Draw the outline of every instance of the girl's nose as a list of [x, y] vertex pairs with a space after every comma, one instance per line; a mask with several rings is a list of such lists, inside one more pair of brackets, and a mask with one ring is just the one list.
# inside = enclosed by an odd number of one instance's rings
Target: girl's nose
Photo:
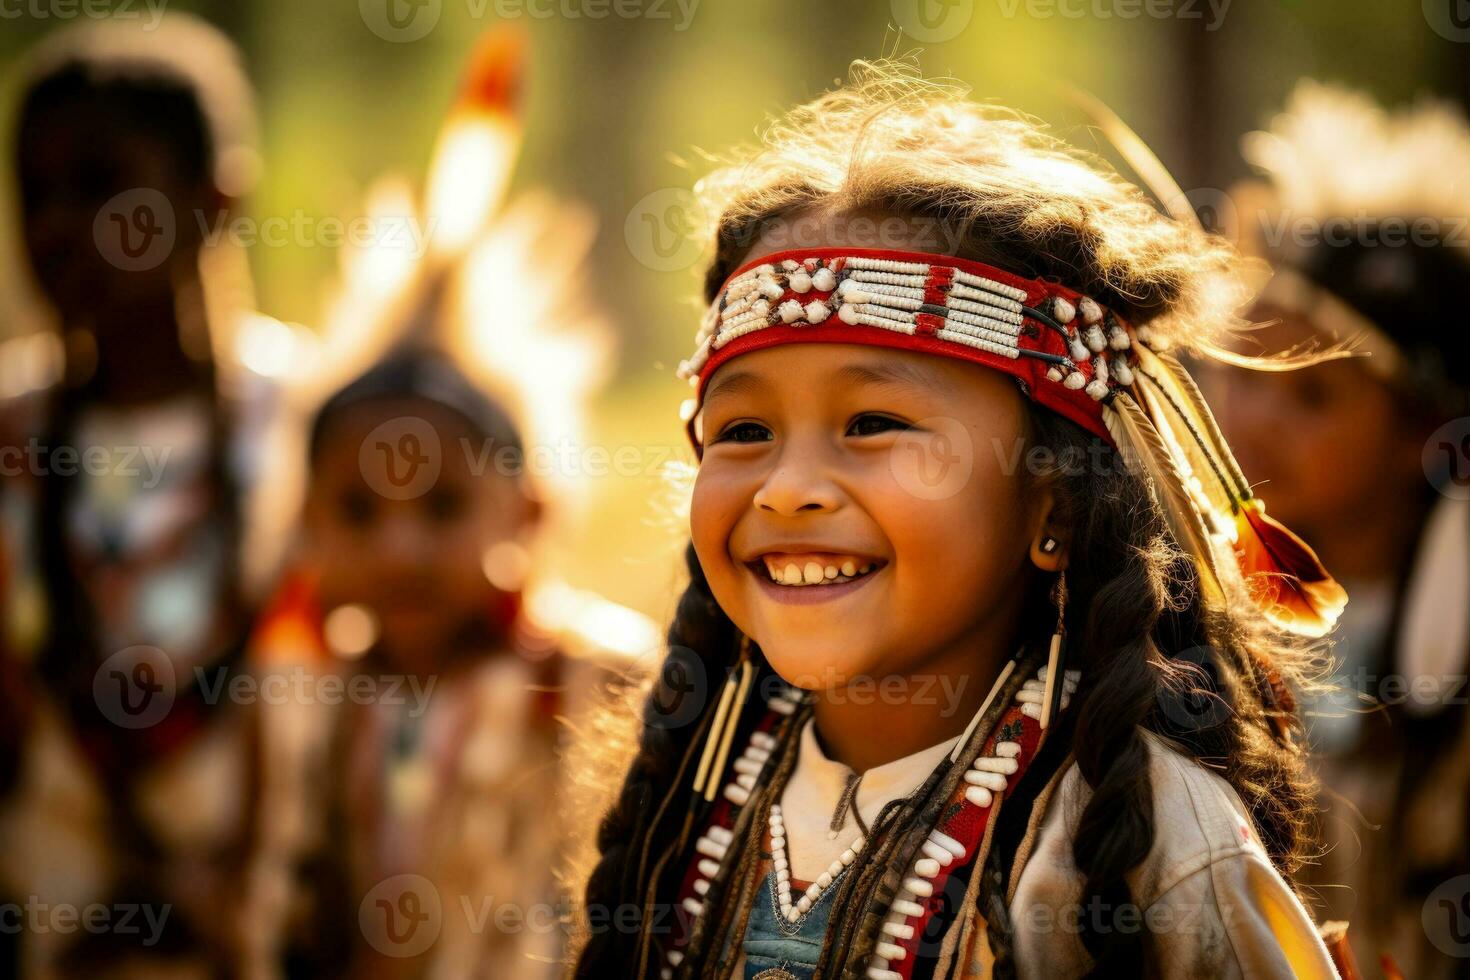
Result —
[[842, 501], [842, 492], [829, 476], [825, 465], [816, 453], [792, 447], [786, 451], [754, 495], [753, 504], [758, 510], [790, 517], [802, 512], [825, 512], [837, 509]]

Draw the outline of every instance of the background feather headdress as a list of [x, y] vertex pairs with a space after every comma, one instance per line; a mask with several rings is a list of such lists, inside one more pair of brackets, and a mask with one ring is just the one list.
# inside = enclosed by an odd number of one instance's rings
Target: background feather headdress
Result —
[[1427, 100], [1399, 110], [1386, 110], [1362, 93], [1306, 79], [1267, 129], [1244, 137], [1242, 152], [1266, 179], [1242, 184], [1233, 193], [1253, 221], [1242, 227], [1242, 246], [1269, 258], [1277, 271], [1262, 297], [1273, 308], [1301, 315], [1327, 342], [1348, 342], [1369, 355], [1364, 365], [1433, 415], [1460, 414], [1470, 408], [1470, 332], [1463, 329], [1461, 285], [1470, 270], [1470, 122], [1451, 103]]

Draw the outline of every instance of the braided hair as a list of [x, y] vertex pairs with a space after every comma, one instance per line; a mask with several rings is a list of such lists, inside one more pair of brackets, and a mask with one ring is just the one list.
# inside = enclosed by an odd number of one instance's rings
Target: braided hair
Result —
[[[599, 858], [587, 881], [585, 899], [588, 934], [573, 975], [581, 980], [622, 974], [638, 959], [646, 928], [653, 924], [642, 921], [658, 905], [649, 898], [667, 897], [667, 889], [678, 884], [671, 878], [683, 868], [661, 859], [669, 854], [682, 827], [672, 817], [687, 813], [692, 787], [685, 770], [691, 750], [710, 723], [715, 698], [703, 697], [692, 718], [684, 718], [689, 677], [704, 677], [703, 690], [715, 689], [734, 666], [739, 650], [739, 632], [716, 602], [691, 544], [684, 556], [690, 580], [680, 599], [668, 636], [668, 654], [645, 701], [640, 742], [616, 800], [601, 821], [596, 838]], [[615, 928], [618, 910], [640, 909], [638, 930]]]

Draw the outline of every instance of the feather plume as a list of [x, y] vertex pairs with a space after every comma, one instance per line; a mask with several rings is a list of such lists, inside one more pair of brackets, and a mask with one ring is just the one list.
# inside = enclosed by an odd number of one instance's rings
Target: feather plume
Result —
[[[1245, 354], [1206, 340], [1197, 340], [1192, 344], [1199, 353], [1221, 363], [1264, 373], [1281, 373], [1298, 370], [1331, 361], [1363, 356], [1360, 351], [1361, 343], [1357, 338], [1352, 338], [1324, 346], [1315, 341], [1310, 341], [1280, 352], [1264, 355]], [[1242, 330], [1263, 326], [1276, 321], [1269, 321], [1264, 324], [1254, 324]]]
[[1167, 213], [1176, 220], [1198, 226], [1199, 220], [1192, 203], [1164, 164], [1142, 138], [1111, 108], [1091, 93], [1079, 88], [1069, 87], [1066, 91], [1073, 102], [1090, 117], [1101, 133], [1106, 137]]
[[[324, 368], [315, 387], [329, 392], [393, 349], [414, 345], [442, 351], [508, 410], [529, 447], [582, 447], [587, 403], [608, 377], [614, 353], [614, 334], [588, 293], [588, 259], [596, 234], [596, 218], [584, 207], [537, 190], [506, 194], [525, 135], [518, 107], [528, 59], [524, 33], [495, 28], [476, 44], [456, 99], [441, 128], [421, 195], [414, 180], [396, 176], [378, 181], [366, 204], [370, 218], [385, 233], [343, 247], [341, 284], [326, 313]], [[585, 481], [563, 467], [553, 467], [539, 481], [542, 490], [558, 498], [558, 512], [571, 517], [584, 502]]]
[[1120, 391], [1104, 410], [1105, 423], [1130, 469], [1148, 482], [1164, 511], [1171, 530], [1180, 547], [1197, 558], [1202, 590], [1207, 599], [1219, 602], [1223, 597], [1216, 560], [1216, 550], [1209, 530], [1188, 487], [1188, 479], [1180, 472], [1175, 454], [1146, 413], [1128, 393]]
[[1167, 379], [1175, 387], [1181, 406], [1191, 413], [1195, 427], [1208, 441], [1206, 449], [1214, 454], [1228, 480], [1233, 486], [1234, 494], [1242, 499], [1251, 497], [1250, 486], [1239, 466], [1216, 420], [1196, 382], [1180, 362], [1171, 354], [1158, 354], [1158, 359], [1167, 369]]
[[449, 264], [471, 248], [502, 202], [523, 143], [524, 127], [519, 114], [519, 95], [525, 81], [526, 43], [520, 31], [503, 28], [486, 32], [475, 47], [457, 101], [442, 126], [429, 170], [423, 206], [434, 232], [430, 242], [436, 257]]
[[[1233, 540], [1236, 560], [1251, 596], [1271, 622], [1284, 629], [1310, 636], [1322, 636], [1334, 625], [1347, 600], [1346, 593], [1326, 570], [1310, 547], [1292, 532], [1266, 515], [1263, 502], [1255, 497], [1199, 389], [1182, 365], [1170, 355], [1156, 355], [1139, 345], [1140, 371], [1144, 379], [1146, 402], [1158, 426], [1173, 430], [1186, 461], [1181, 467], [1201, 475], [1200, 481], [1190, 481], [1207, 500], [1199, 502], [1207, 523], [1228, 532]], [[1177, 420], [1177, 427], [1165, 421], [1171, 418]]]

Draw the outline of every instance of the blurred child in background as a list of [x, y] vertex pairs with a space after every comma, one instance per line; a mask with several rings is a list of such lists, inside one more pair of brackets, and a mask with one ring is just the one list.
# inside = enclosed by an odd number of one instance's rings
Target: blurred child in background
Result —
[[[300, 784], [320, 796], [305, 808], [323, 819], [300, 865], [310, 943], [285, 950], [293, 967], [304, 975], [423, 976], [553, 975], [563, 937], [554, 876], [561, 852], [561, 779], [557, 754], [564, 716], [618, 670], [618, 657], [576, 625], [575, 609], [557, 609], [559, 620], [544, 624], [525, 608], [521, 586], [541, 508], [523, 471], [522, 443], [507, 415], [439, 352], [411, 351], [395, 354], [332, 397], [311, 426], [311, 479], [304, 524], [306, 563], [314, 576], [327, 649], [354, 657], [347, 671], [372, 683], [336, 711], [320, 754], [321, 778]], [[424, 453], [416, 464], [438, 472], [422, 493], [388, 491], [393, 468], [406, 476], [413, 460], [379, 451], [412, 446], [415, 434]], [[417, 929], [405, 915], [429, 915]]]
[[[218, 352], [229, 329], [210, 272], [219, 253], [202, 232], [228, 214], [248, 184], [253, 161], [251, 93], [233, 46], [211, 26], [174, 16], [148, 32], [137, 22], [98, 22], [63, 31], [34, 52], [22, 88], [13, 148], [25, 256], [60, 343], [41, 333], [6, 351], [10, 397], [0, 414], [6, 444], [29, 462], [8, 474], [4, 488], [6, 650], [25, 667], [35, 720], [25, 738], [14, 790], [0, 811], [5, 889], [46, 906], [104, 904], [110, 911], [108, 929], [26, 929], [21, 939], [26, 976], [221, 975], [238, 953], [233, 897], [245, 850], [249, 757], [248, 714], [204, 690], [239, 664], [251, 616], [241, 571], [244, 482], [239, 429]], [[131, 908], [132, 928], [117, 920]]]
[[1451, 880], [1470, 872], [1470, 738], [1464, 684], [1470, 651], [1470, 333], [1465, 328], [1464, 287], [1470, 272], [1470, 198], [1463, 175], [1470, 171], [1470, 127], [1455, 109], [1437, 103], [1390, 114], [1356, 93], [1304, 81], [1268, 131], [1248, 136], [1245, 152], [1270, 182], [1241, 189], [1242, 236], [1276, 268], [1250, 318], [1271, 323], [1256, 333], [1249, 354], [1352, 342], [1364, 356], [1329, 361], [1297, 371], [1267, 374], [1223, 368], [1213, 373], [1224, 427], [1248, 472], [1261, 476], [1275, 516], [1303, 532], [1353, 596], [1337, 633], [1339, 695], [1310, 705], [1308, 726], [1323, 790], [1324, 857], [1306, 878], [1333, 919], [1347, 919], [1360, 964], [1376, 964], [1386, 950], [1410, 978], [1458, 975], [1452, 926], [1437, 898], [1458, 909], [1466, 890]]
[[[557, 474], [540, 473], [531, 456], [554, 433], [563, 438], [603, 369], [608, 336], [576, 303], [591, 227], [582, 213], [533, 196], [501, 212], [500, 195], [519, 143], [519, 122], [511, 109], [519, 72], [519, 42], [495, 35], [478, 50], [460, 103], [449, 118], [431, 173], [425, 208], [454, 208], [423, 257], [403, 256], [395, 294], [369, 298], [395, 257], [367, 252], [347, 257], [347, 288], [326, 332], [360, 351], [368, 318], [388, 334], [387, 353], [320, 403], [306, 429], [307, 483], [299, 548], [262, 633], [262, 659], [278, 672], [301, 666], [318, 689], [340, 679], [351, 696], [291, 704], [265, 724], [266, 769], [254, 881], [261, 972], [281, 966], [291, 976], [410, 977], [552, 976], [558, 972], [565, 935], [555, 873], [562, 863], [566, 782], [558, 757], [567, 719], [656, 640], [651, 626], [631, 611], [547, 582], [535, 558], [547, 523], [555, 523]], [[399, 201], [386, 209], [401, 216], [413, 204]]]

